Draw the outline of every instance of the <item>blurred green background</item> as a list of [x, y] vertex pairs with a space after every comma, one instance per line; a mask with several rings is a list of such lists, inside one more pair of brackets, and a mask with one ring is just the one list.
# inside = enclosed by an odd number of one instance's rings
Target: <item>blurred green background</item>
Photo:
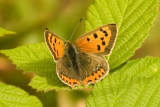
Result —
[[[93, 0], [0, 0], [0, 27], [16, 32], [16, 34], [12, 35], [5, 35], [5, 37], [0, 38], [0, 50], [4, 49], [8, 49], [15, 48], [19, 46], [25, 45], [33, 43], [44, 42], [44, 31], [46, 27], [61, 37], [65, 40], [69, 39], [75, 27], [79, 21], [82, 16], [83, 20], [78, 27], [73, 37], [72, 42], [79, 36], [84, 33], [84, 24], [86, 12], [87, 8], [92, 1]], [[53, 106], [66, 107], [76, 106], [79, 107], [85, 107], [85, 100], [90, 90], [79, 91], [67, 92], [55, 92], [53, 91], [45, 93], [41, 92], [37, 92], [37, 91], [28, 86], [29, 80], [35, 75], [31, 73], [25, 73], [20, 70], [16, 70], [16, 66], [9, 60], [4, 55], [0, 54], [0, 81], [17, 86], [25, 90], [30, 94], [35, 95], [40, 99], [45, 107]], [[153, 24], [153, 27], [150, 29], [148, 38], [146, 39], [141, 48], [138, 49], [132, 59], [139, 58], [147, 56], [151, 56], [160, 57], [160, 10], [156, 19]]]

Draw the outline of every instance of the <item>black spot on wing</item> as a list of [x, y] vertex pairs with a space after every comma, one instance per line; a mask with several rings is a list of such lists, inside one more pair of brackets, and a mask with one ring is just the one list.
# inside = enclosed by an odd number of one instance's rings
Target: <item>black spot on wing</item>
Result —
[[106, 38], [108, 35], [107, 31], [106, 31], [102, 29], [99, 30], [101, 31], [105, 34]]
[[53, 43], [54, 48], [55, 46], [55, 44]]
[[97, 73], [97, 70], [94, 70], [94, 73]]
[[56, 51], [55, 47], [54, 46], [54, 51]]
[[92, 80], [88, 80], [88, 84], [90, 82], [92, 82]]
[[100, 52], [101, 48], [100, 45], [97, 45], [97, 50], [99, 50]]
[[87, 41], [90, 41], [89, 37], [88, 39], [87, 37]]
[[104, 40], [104, 37], [101, 37], [101, 40]]
[[55, 37], [55, 44], [57, 40]]
[[97, 33], [93, 33], [95, 34], [93, 35], [95, 39], [99, 37], [98, 36]]
[[93, 72], [89, 75], [94, 76], [94, 72]]
[[102, 76], [103, 75], [106, 73], [102, 72]]
[[75, 85], [78, 83], [74, 82], [72, 83]]
[[103, 31], [103, 33], [108, 33], [105, 31]]
[[106, 38], [108, 35], [108, 33], [105, 33]]
[[104, 42], [103, 40], [102, 45], [105, 46], [105, 41]]
[[52, 44], [52, 36], [50, 36], [50, 41]]
[[100, 71], [100, 68], [96, 69], [99, 71]]

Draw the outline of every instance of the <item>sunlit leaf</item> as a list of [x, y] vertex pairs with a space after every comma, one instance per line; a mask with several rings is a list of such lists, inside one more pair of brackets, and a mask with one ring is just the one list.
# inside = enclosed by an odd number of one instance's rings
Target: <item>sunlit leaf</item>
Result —
[[150, 106], [159, 107], [160, 97], [160, 59], [156, 58], [146, 57], [146, 58], [130, 61], [123, 67], [119, 69], [117, 69], [114, 73], [103, 80], [96, 84], [92, 92], [89, 96], [87, 102], [87, 107], [109, 107], [107, 106], [114, 107], [133, 107], [133, 106], [137, 107], [141, 106], [142, 107]]
[[27, 93], [23, 90], [17, 87], [9, 85], [3, 84], [5, 83], [0, 82], [0, 106], [5, 107], [23, 107], [21, 106], [26, 107], [42, 107], [42, 105], [38, 98], [34, 96], [28, 95], [28, 93]]
[[[120, 65], [126, 61], [134, 54], [135, 50], [139, 47], [146, 37], [149, 29], [151, 26], [151, 24], [157, 13], [157, 7], [158, 1], [156, 0], [137, 0], [137, 3], [132, 0], [126, 1], [128, 0], [111, 0], [113, 1], [105, 0], [95, 0], [88, 9], [86, 23], [86, 31], [88, 31], [104, 24], [111, 23], [116, 23], [118, 26], [119, 32], [118, 34], [118, 38], [114, 49], [109, 59], [110, 68], [113, 69]], [[39, 44], [33, 44], [16, 48], [15, 49], [7, 50], [0, 51], [1, 52], [8, 56], [12, 60], [14, 64], [16, 64], [18, 69], [22, 69], [26, 72], [36, 72], [36, 76], [31, 80], [30, 86], [37, 89], [38, 90], [42, 90], [47, 91], [55, 89], [58, 90], [66, 89], [70, 89], [71, 88], [64, 84], [58, 79], [56, 72], [56, 67], [52, 57], [45, 43], [41, 43]]]

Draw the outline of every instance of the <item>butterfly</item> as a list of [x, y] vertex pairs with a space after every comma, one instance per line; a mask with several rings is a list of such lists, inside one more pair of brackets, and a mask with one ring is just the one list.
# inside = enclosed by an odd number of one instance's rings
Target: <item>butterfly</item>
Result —
[[73, 88], [73, 87], [78, 86], [85, 86], [90, 84], [94, 84], [102, 79], [108, 74], [109, 70], [109, 65], [105, 57], [105, 55], [109, 55], [111, 52], [113, 48], [116, 41], [117, 35], [117, 25], [115, 24], [106, 24], [91, 31], [81, 36], [73, 43], [72, 42], [68, 40], [64, 42], [61, 38], [47, 29], [45, 31], [45, 41], [57, 65], [56, 66], [56, 71], [59, 78], [62, 82]]

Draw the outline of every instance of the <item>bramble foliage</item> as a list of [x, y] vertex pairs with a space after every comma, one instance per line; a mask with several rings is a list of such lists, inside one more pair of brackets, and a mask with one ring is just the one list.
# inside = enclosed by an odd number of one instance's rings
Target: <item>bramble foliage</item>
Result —
[[16, 107], [14, 106], [19, 107], [21, 106], [26, 107], [42, 107], [42, 105], [40, 101], [37, 97], [28, 95], [28, 93], [21, 89], [14, 86], [8, 85], [5, 84], [0, 82], [0, 106], [7, 107], [12, 106]]
[[[151, 28], [153, 21], [157, 14], [158, 0], [95, 0], [90, 6], [87, 12], [87, 16], [85, 24], [85, 28], [86, 32], [105, 24], [110, 23], [116, 23], [118, 26], [118, 37], [114, 48], [112, 54], [108, 58], [109, 63], [111, 70], [109, 71], [114, 71], [113, 73], [109, 74], [109, 76], [98, 82], [94, 87], [93, 91], [89, 96], [87, 100], [87, 106], [95, 107], [99, 106], [103, 107], [110, 106], [151, 106], [149, 105], [155, 106], [159, 104], [160, 94], [159, 88], [160, 84], [159, 75], [159, 71], [160, 59], [158, 58], [146, 57], [146, 58], [129, 61], [127, 62], [131, 56], [133, 56], [137, 48], [139, 48], [147, 36], [148, 34], [148, 30]], [[40, 91], [59, 90], [70, 90], [70, 88], [61, 82], [58, 78], [56, 72], [56, 65], [45, 43], [38, 43], [19, 47], [14, 49], [0, 51], [11, 59], [13, 63], [17, 65], [17, 69], [22, 69], [26, 72], [34, 72], [37, 74], [32, 79], [29, 85], [36, 89]]]
[[160, 90], [159, 92], [160, 84], [160, 59], [158, 58], [146, 57], [146, 58], [129, 61], [126, 64], [126, 65], [121, 68], [116, 70], [112, 75], [110, 75], [94, 86], [94, 88], [92, 92], [89, 96], [87, 100], [87, 107], [105, 107], [112, 106], [121, 107], [119, 106], [126, 107], [140, 106], [144, 107], [149, 106], [153, 106], [154, 104], [154, 107], [159, 106], [160, 98]]

